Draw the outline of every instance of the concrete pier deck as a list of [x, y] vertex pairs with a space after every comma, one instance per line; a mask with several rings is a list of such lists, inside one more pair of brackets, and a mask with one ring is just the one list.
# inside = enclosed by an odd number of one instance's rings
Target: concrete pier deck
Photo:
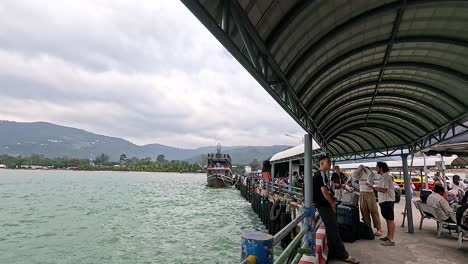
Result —
[[[441, 264], [468, 264], [468, 241], [464, 242], [461, 249], [457, 249], [457, 239], [446, 232], [443, 232], [441, 238], [437, 239], [436, 234], [437, 226], [434, 220], [425, 219], [423, 225], [422, 230], [419, 230], [420, 215], [418, 210], [413, 206], [413, 214], [415, 234], [408, 234], [406, 222], [404, 228], [400, 226], [402, 222], [404, 208], [405, 204], [404, 197], [402, 197], [402, 201], [395, 205], [396, 232], [395, 237], [396, 247], [387, 247], [380, 245], [380, 241], [376, 238], [375, 240], [359, 240], [353, 243], [345, 243], [345, 247], [352, 256], [357, 258], [364, 264], [392, 264], [401, 263], [408, 264], [419, 263], [430, 264], [434, 263]], [[381, 217], [382, 224], [384, 231], [384, 236], [386, 233], [385, 220]], [[337, 260], [332, 260], [328, 263], [344, 263]]]

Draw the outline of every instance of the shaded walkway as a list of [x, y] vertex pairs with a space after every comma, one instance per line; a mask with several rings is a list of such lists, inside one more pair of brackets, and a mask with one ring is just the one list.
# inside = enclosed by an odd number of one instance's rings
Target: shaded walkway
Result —
[[[400, 227], [402, 220], [401, 212], [403, 211], [405, 202], [402, 201], [395, 205], [396, 235], [395, 233], [396, 247], [385, 247], [380, 245], [380, 241], [376, 240], [359, 240], [353, 243], [345, 243], [347, 250], [364, 264], [369, 263], [389, 264], [402, 263], [408, 264], [419, 263], [425, 263], [430, 264], [434, 263], [443, 264], [464, 264], [468, 263], [468, 243], [464, 243], [461, 249], [457, 250], [457, 240], [445, 231], [440, 239], [436, 239], [436, 221], [424, 219], [423, 230], [416, 229], [414, 234], [407, 233], [405, 228]], [[419, 213], [414, 215], [414, 222], [419, 224], [420, 218]], [[328, 263], [335, 264], [344, 262], [333, 260]], [[413, 205], [413, 211], [417, 212], [417, 210]], [[385, 223], [383, 218], [381, 218], [382, 223]], [[384, 228], [385, 231], [385, 224], [383, 224]]]

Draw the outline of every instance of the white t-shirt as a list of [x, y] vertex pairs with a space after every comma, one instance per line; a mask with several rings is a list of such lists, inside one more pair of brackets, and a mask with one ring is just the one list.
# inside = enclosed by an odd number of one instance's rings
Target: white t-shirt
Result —
[[450, 190], [454, 195], [458, 196], [458, 191], [461, 190], [462, 190], [464, 193], [467, 187], [460, 179], [458, 186], [454, 184], [452, 184], [452, 190]]
[[381, 203], [390, 201], [394, 202], [395, 200], [395, 192], [393, 183], [392, 176], [390, 176], [388, 172], [383, 174], [377, 187], [384, 188], [388, 189], [387, 190], [387, 191], [383, 193], [382, 192], [378, 192], [378, 202]]
[[374, 184], [374, 175], [372, 174], [368, 176], [369, 177], [365, 179], [361, 178], [359, 181], [359, 187], [360, 192], [373, 192], [373, 189], [371, 188], [367, 185], [368, 183], [372, 185]]

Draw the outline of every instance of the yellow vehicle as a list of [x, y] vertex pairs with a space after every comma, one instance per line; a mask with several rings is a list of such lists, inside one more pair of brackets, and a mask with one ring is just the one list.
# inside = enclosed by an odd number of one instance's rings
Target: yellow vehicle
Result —
[[[411, 179], [412, 184], [414, 184], [416, 190], [420, 191], [423, 188], [425, 188], [425, 180], [424, 176], [416, 175], [417, 176], [412, 176]], [[399, 186], [400, 190], [404, 191], [404, 179], [394, 175], [394, 182]], [[428, 185], [429, 189], [433, 190], [434, 186], [434, 182], [430, 177], [428, 180]]]

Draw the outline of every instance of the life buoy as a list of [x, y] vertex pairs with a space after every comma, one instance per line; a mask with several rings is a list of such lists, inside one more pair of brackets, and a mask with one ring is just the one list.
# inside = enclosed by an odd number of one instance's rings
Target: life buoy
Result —
[[270, 220], [272, 221], [276, 221], [280, 215], [282, 207], [281, 201], [280, 200], [276, 200], [271, 208], [270, 213]]

